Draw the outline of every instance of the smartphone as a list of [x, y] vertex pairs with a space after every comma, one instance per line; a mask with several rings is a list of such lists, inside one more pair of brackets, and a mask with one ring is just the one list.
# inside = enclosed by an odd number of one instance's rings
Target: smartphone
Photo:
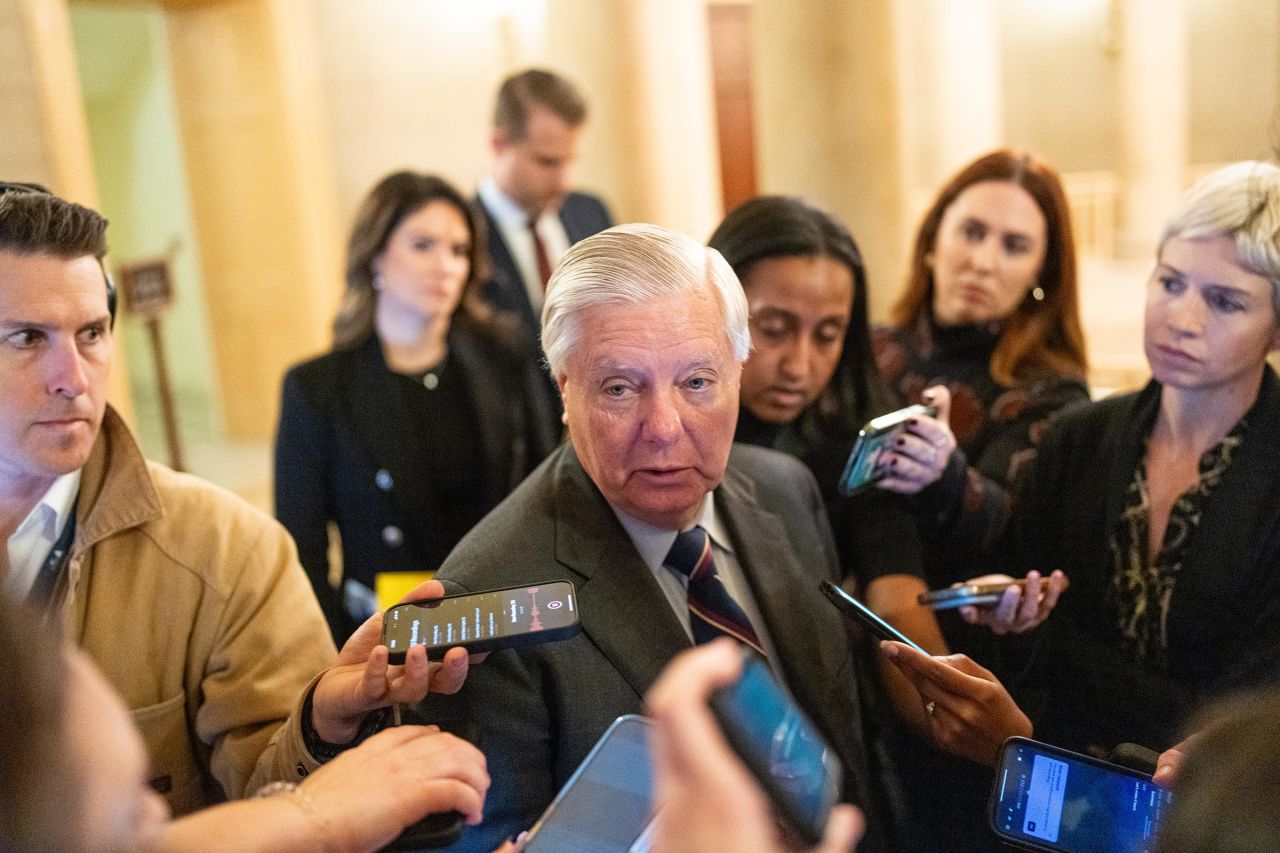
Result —
[[734, 683], [720, 687], [711, 694], [709, 703], [729, 743], [766, 792], [784, 826], [810, 846], [822, 840], [830, 812], [839, 796], [843, 770], [839, 760], [818, 731], [758, 654], [744, 647], [742, 673]]
[[[996, 604], [1006, 589], [1015, 585], [1025, 588], [1025, 579], [1012, 581], [989, 583], [972, 583], [921, 593], [918, 597], [918, 602], [935, 610], [949, 609], [967, 605], [986, 606]], [[1041, 577], [1039, 585], [1040, 595], [1045, 595], [1049, 582], [1049, 577]], [[1069, 584], [1064, 577], [1063, 590]]]
[[1025, 738], [1015, 737], [1005, 741], [997, 760], [995, 781], [989, 803], [988, 816], [991, 828], [1001, 839], [1029, 850], [1069, 853], [1142, 853], [1153, 848], [1161, 820], [1172, 801], [1173, 793], [1154, 784], [1150, 775]]
[[908, 419], [919, 416], [936, 417], [938, 410], [936, 406], [916, 404], [872, 419], [860, 430], [838, 484], [839, 491], [847, 496], [865, 489], [884, 477], [884, 473], [876, 470], [876, 466], [882, 452], [898, 434]]
[[535, 585], [456, 595], [395, 605], [385, 612], [382, 631], [382, 643], [388, 647], [390, 663], [402, 663], [408, 648], [424, 644], [429, 653], [459, 646], [473, 653], [566, 639], [581, 629], [574, 586], [569, 581], [552, 581]]
[[528, 853], [625, 853], [647, 848], [648, 829], [654, 818], [653, 775], [649, 747], [649, 735], [653, 722], [639, 715], [624, 715], [613, 722], [530, 830], [523, 851]]
[[886, 640], [900, 642], [928, 655], [928, 652], [876, 614], [863, 603], [832, 582], [823, 580], [820, 586], [820, 591], [849, 619], [859, 625], [878, 640]]

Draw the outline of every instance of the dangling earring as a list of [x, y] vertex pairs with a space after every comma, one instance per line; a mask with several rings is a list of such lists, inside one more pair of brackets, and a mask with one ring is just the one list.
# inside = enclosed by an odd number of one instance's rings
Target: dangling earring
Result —
[[1038, 284], [1030, 291], [1030, 295], [1035, 302], [1043, 302], [1045, 298], [1045, 292]]
[[383, 280], [380, 274], [375, 273], [372, 278], [372, 289], [375, 291], [381, 291], [383, 288]]

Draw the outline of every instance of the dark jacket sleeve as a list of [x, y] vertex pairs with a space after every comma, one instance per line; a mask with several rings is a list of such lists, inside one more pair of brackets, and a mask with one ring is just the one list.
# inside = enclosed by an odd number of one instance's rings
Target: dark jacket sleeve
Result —
[[345, 636], [349, 631], [342, 608], [341, 591], [330, 583], [328, 524], [333, 515], [326, 474], [325, 425], [315, 403], [308, 396], [298, 370], [294, 369], [286, 375], [283, 385], [280, 420], [276, 437], [274, 491], [276, 516], [295, 540], [300, 558], [334, 636]]
[[1087, 388], [1078, 382], [1063, 380], [1036, 396], [1021, 412], [1007, 420], [987, 443], [979, 459], [971, 460], [959, 449], [954, 452], [941, 479], [921, 492], [916, 501], [916, 511], [928, 517], [929, 527], [938, 538], [983, 553], [993, 552], [1006, 537], [1019, 490], [1019, 484], [1033, 467], [1040, 441], [1054, 418], [1089, 402]]

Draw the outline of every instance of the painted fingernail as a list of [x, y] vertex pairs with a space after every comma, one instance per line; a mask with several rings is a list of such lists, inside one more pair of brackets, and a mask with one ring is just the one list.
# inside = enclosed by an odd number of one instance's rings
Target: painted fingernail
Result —
[[898, 461], [896, 457], [890, 459], [889, 466], [892, 467], [896, 467], [897, 461]]
[[909, 418], [906, 422], [906, 426], [914, 426], [917, 424], [917, 420], [914, 418]]
[[895, 444], [900, 447], [905, 446], [905, 439], [901, 438], [897, 438], [895, 441]]

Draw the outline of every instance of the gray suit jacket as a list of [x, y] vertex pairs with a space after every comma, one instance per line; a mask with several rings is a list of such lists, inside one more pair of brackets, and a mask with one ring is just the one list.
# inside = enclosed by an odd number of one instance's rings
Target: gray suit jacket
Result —
[[[576, 584], [583, 629], [577, 637], [540, 646], [496, 652], [474, 669], [458, 695], [429, 697], [421, 711], [428, 720], [468, 720], [478, 723], [492, 781], [482, 826], [467, 829], [455, 850], [490, 851], [508, 836], [530, 826], [616, 716], [642, 712], [642, 697], [667, 662], [691, 643], [670, 605], [611, 509], [583, 469], [571, 444], [565, 444], [463, 539], [437, 574], [452, 594], [566, 579]], [[821, 579], [839, 580], [836, 555], [821, 496], [807, 468], [790, 456], [769, 450], [735, 444], [724, 481], [715, 492], [716, 506], [733, 538], [738, 557], [774, 643], [788, 687], [835, 748], [845, 767], [845, 799], [862, 805], [867, 803], [867, 780], [853, 654], [840, 615], [817, 591]]]

